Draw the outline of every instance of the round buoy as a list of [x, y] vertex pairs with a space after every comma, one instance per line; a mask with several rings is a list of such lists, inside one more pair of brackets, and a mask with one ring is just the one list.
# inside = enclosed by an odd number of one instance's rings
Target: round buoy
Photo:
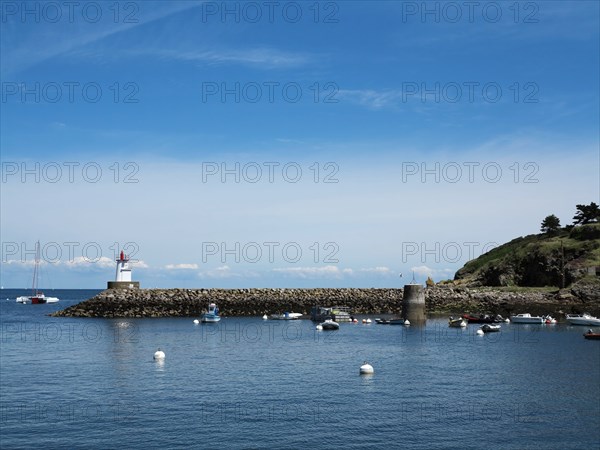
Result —
[[365, 324], [366, 323], [366, 319], [362, 319], [362, 323]]
[[322, 324], [321, 326], [320, 324], [316, 326], [316, 330], [320, 331], [323, 330]]
[[353, 323], [358, 323], [358, 319], [355, 318], [353, 321]]
[[158, 349], [154, 354], [153, 358], [156, 360], [164, 360], [165, 358], [165, 354], [159, 347]]
[[368, 319], [367, 317], [366, 322], [368, 324], [372, 323], [372, 321], [369, 317]]
[[267, 314], [263, 315], [262, 319], [264, 320], [268, 320], [268, 316], [266, 315]]
[[410, 324], [410, 322], [407, 318], [404, 322], [405, 327], [406, 326], [409, 326]]
[[503, 321], [506, 323], [510, 323], [510, 319], [508, 318], [507, 318]]
[[478, 329], [476, 332], [477, 335], [484, 335], [484, 331], [482, 329]]
[[374, 368], [369, 364], [365, 361], [363, 365], [360, 368], [360, 374], [373, 374], [374, 372]]
[[198, 319], [194, 319], [193, 323], [195, 324], [199, 324], [200, 322]]

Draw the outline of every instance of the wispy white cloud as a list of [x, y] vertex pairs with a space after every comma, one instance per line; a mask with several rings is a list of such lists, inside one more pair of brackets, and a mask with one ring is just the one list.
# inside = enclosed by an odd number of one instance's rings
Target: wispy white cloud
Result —
[[317, 267], [299, 267], [283, 268], [279, 268], [271, 269], [275, 272], [296, 277], [303, 278], [316, 278], [314, 277], [340, 278], [343, 273], [337, 266], [327, 265], [329, 266]]
[[454, 270], [446, 268], [442, 269], [436, 269], [423, 265], [419, 266], [411, 267], [411, 271], [418, 277], [430, 277], [435, 278], [446, 277], [446, 278], [450, 277], [454, 274]]
[[369, 268], [365, 268], [359, 269], [359, 272], [389, 276], [391, 276], [395, 275], [395, 272], [389, 268], [384, 266], [377, 266], [379, 267]]
[[167, 264], [164, 269], [171, 270], [196, 270], [199, 268], [198, 264], [192, 263], [193, 264], [187, 263], [182, 263], [178, 264]]
[[115, 262], [110, 258], [103, 256], [96, 260], [89, 259], [82, 256], [78, 256], [61, 264], [68, 268], [78, 268], [101, 269], [115, 268]]
[[162, 58], [201, 63], [214, 64], [240, 64], [264, 67], [267, 68], [282, 68], [302, 66], [310, 62], [313, 58], [306, 54], [286, 52], [272, 48], [261, 47], [242, 50], [237, 49], [205, 50], [195, 50], [191, 51], [179, 50], [134, 50], [133, 53], [139, 55], [155, 55]]
[[84, 20], [83, 16], [78, 16], [76, 20], [69, 22], [69, 13], [66, 9], [62, 15], [65, 22], [52, 23], [47, 21], [31, 24], [21, 20], [20, 14], [8, 17], [7, 23], [3, 23], [0, 43], [3, 59], [0, 69], [3, 77], [11, 76], [23, 70], [60, 55], [70, 53], [85, 46], [98, 42], [111, 36], [167, 17], [171, 15], [197, 6], [196, 2], [178, 1], [169, 2], [149, 2], [148, 7], [142, 2], [135, 3], [139, 9], [132, 17], [130, 21], [120, 20], [114, 20], [113, 11], [108, 9], [108, 3], [101, 12], [101, 19], [96, 23]]
[[362, 268], [358, 269], [346, 268], [341, 268], [331, 265], [327, 265], [327, 266], [278, 268], [272, 269], [273, 272], [279, 273], [298, 278], [324, 278], [339, 279], [347, 277], [357, 277], [369, 275], [391, 276], [396, 275], [394, 271], [387, 267], [381, 266], [370, 268]]
[[227, 265], [223, 265], [218, 267], [214, 269], [199, 272], [198, 277], [202, 279], [216, 279], [239, 278], [255, 278], [259, 276], [256, 272], [246, 270], [235, 272]]
[[395, 106], [402, 100], [402, 91], [393, 89], [385, 90], [362, 89], [352, 90], [345, 90], [343, 89], [338, 92], [338, 96], [342, 99], [374, 110], [378, 110]]

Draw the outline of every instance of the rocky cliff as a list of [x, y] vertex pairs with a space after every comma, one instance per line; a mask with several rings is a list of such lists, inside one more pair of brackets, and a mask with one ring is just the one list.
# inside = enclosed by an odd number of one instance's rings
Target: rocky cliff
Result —
[[593, 282], [600, 273], [600, 224], [595, 223], [571, 228], [563, 228], [554, 233], [531, 235], [515, 239], [494, 249], [467, 263], [455, 275], [455, 284], [473, 287], [480, 286], [506, 286], [539, 287], [547, 286], [568, 287], [582, 280]]

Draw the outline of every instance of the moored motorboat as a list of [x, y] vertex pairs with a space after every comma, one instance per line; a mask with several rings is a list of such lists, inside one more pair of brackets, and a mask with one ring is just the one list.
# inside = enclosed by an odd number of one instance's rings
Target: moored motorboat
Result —
[[208, 308], [208, 312], [201, 315], [201, 322], [206, 323], [215, 323], [220, 321], [219, 310], [216, 304], [214, 303], [210, 303]]
[[572, 325], [596, 326], [600, 326], [600, 319], [595, 317], [588, 314], [566, 314], [566, 320]]
[[468, 321], [466, 319], [462, 318], [455, 318], [451, 317], [449, 317], [449, 327], [454, 327], [458, 328], [465, 327], [468, 325]]
[[600, 333], [596, 333], [591, 329], [589, 329], [588, 332], [584, 333], [584, 337], [585, 339], [594, 340], [600, 340]]
[[337, 322], [349, 322], [353, 321], [349, 307], [341, 306], [328, 307], [318, 306], [312, 306], [310, 315], [312, 321], [320, 322], [327, 319], [331, 319]]
[[484, 333], [493, 332], [500, 332], [501, 330], [501, 325], [485, 324], [480, 327], [480, 328]]
[[545, 323], [545, 318], [540, 316], [533, 316], [528, 313], [518, 314], [510, 317], [511, 323], [522, 324], [541, 324]]
[[302, 315], [301, 313], [292, 313], [286, 312], [282, 314], [271, 314], [270, 319], [273, 320], [295, 320], [299, 319]]
[[340, 326], [339, 324], [331, 319], [326, 319], [325, 321], [320, 324], [323, 330], [338, 330]]
[[462, 314], [462, 318], [468, 321], [468, 323], [475, 323], [479, 324], [490, 323], [495, 323], [504, 322], [505, 319], [499, 315], [493, 316], [486, 314], [481, 314], [478, 316], [467, 314]]
[[549, 315], [545, 315], [544, 317], [543, 315], [544, 323], [547, 324], [556, 324], [557, 322], [558, 321]]
[[410, 322], [406, 319], [401, 318], [398, 318], [394, 319], [390, 319], [389, 324], [392, 325], [410, 325]]
[[390, 324], [390, 320], [386, 319], [376, 318], [375, 320], [376, 324]]

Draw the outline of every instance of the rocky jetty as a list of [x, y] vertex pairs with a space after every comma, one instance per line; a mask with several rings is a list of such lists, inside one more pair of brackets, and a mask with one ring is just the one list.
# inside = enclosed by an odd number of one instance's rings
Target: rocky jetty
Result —
[[[90, 299], [57, 312], [52, 316], [61, 317], [142, 318], [155, 317], [197, 317], [206, 309], [209, 302], [216, 302], [224, 316], [257, 316], [288, 311], [308, 314], [313, 305], [336, 306], [349, 306], [354, 314], [401, 314], [402, 289], [362, 289], [356, 288], [334, 289], [312, 289], [108, 289]], [[600, 290], [595, 285], [585, 288], [580, 286], [578, 290], [530, 290], [523, 292], [512, 292], [489, 288], [473, 288], [446, 286], [430, 287], [425, 290], [427, 313], [490, 313], [508, 315], [512, 313], [529, 312], [533, 314], [551, 314], [558, 316], [565, 313], [588, 312], [597, 316], [600, 312]]]

